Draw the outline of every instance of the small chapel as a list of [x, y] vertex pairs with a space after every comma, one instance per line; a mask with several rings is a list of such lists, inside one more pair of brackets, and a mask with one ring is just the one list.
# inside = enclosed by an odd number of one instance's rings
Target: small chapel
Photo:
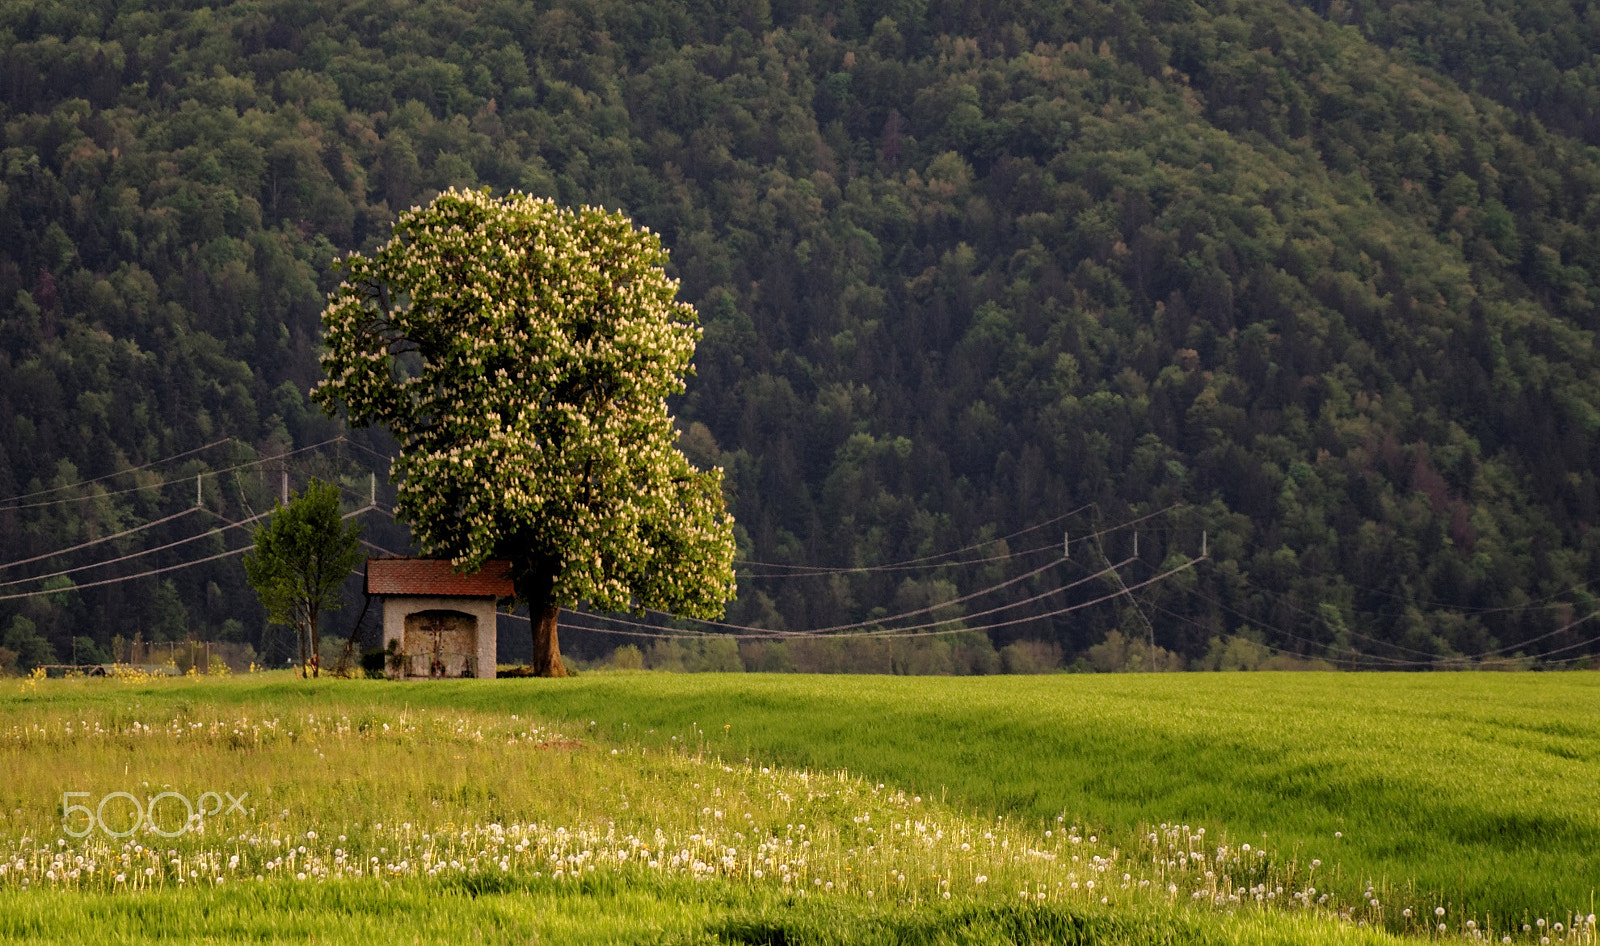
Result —
[[457, 574], [449, 560], [400, 557], [374, 557], [367, 560], [366, 593], [383, 597], [383, 646], [390, 654], [387, 673], [393, 679], [495, 677], [497, 650], [496, 606], [500, 599], [514, 597], [510, 562], [490, 561], [475, 573]]

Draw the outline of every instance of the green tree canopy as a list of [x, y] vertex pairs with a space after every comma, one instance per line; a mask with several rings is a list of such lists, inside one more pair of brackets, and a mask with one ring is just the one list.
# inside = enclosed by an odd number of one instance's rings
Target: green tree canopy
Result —
[[449, 190], [425, 208], [400, 215], [391, 239], [370, 257], [355, 253], [344, 261], [345, 278], [324, 310], [326, 379], [313, 394], [331, 413], [342, 402], [354, 425], [385, 424], [402, 445], [392, 473], [399, 486], [397, 508], [421, 545], [471, 571], [492, 557], [512, 560], [517, 593], [533, 609], [535, 673], [563, 675], [556, 629], [559, 607], [585, 601], [602, 610], [660, 609], [716, 618], [734, 592], [732, 520], [724, 505], [721, 468], [699, 471], [679, 452], [666, 398], [682, 392], [699, 331], [694, 307], [675, 300], [678, 284], [663, 270], [668, 258], [657, 236], [616, 213], [586, 207], [576, 211], [515, 192], [499, 200], [482, 191]]
[[41, 665], [57, 663], [58, 658], [51, 643], [38, 633], [35, 623], [23, 616], [15, 616], [0, 643], [0, 647], [14, 654], [15, 665], [18, 670], [26, 673]]
[[255, 547], [243, 556], [249, 583], [256, 589], [271, 622], [296, 627], [303, 671], [307, 666], [313, 675], [319, 675], [320, 636], [317, 622], [320, 613], [340, 607], [340, 590], [345, 580], [361, 561], [359, 523], [345, 523], [340, 516], [338, 486], [313, 479], [303, 495], [294, 496], [288, 504], [279, 508], [255, 534]]

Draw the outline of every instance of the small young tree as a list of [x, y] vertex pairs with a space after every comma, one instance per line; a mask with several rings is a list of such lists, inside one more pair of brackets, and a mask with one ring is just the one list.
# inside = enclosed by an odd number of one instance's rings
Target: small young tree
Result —
[[254, 533], [255, 547], [243, 556], [248, 579], [257, 592], [272, 622], [296, 628], [303, 675], [319, 676], [320, 637], [317, 622], [321, 612], [338, 609], [340, 587], [362, 558], [359, 548], [360, 525], [343, 521], [339, 512], [339, 489], [334, 485], [313, 479], [304, 494], [295, 496]]
[[531, 606], [535, 674], [564, 676], [557, 633], [559, 608], [585, 599], [600, 610], [663, 609], [703, 617], [719, 617], [734, 588], [732, 523], [721, 492], [722, 470], [697, 471], [679, 451], [665, 398], [680, 392], [699, 333], [693, 308], [675, 299], [678, 284], [663, 271], [667, 255], [655, 235], [599, 208], [568, 210], [516, 192], [500, 200], [483, 192], [451, 190], [421, 209], [400, 215], [392, 239], [368, 258], [356, 253], [343, 262], [345, 277], [324, 310], [326, 378], [312, 394], [331, 413], [342, 403], [353, 425], [384, 424], [401, 444], [392, 474], [398, 485], [397, 508], [422, 546], [470, 571], [492, 558], [511, 560], [517, 596]]

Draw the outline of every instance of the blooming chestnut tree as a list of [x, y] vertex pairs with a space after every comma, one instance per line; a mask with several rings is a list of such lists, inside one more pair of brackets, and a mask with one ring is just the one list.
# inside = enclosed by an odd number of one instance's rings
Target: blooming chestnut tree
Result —
[[422, 547], [470, 572], [491, 558], [510, 560], [517, 596], [529, 604], [533, 620], [534, 674], [564, 676], [557, 633], [558, 609], [585, 601], [600, 611], [662, 609], [705, 618], [719, 617], [734, 591], [732, 519], [724, 505], [721, 470], [696, 471], [679, 451], [665, 399], [681, 391], [700, 332], [692, 305], [676, 300], [677, 282], [663, 271], [667, 255], [656, 235], [600, 208], [567, 209], [528, 195], [451, 190], [399, 217], [392, 237], [369, 258], [356, 252], [341, 262], [344, 278], [323, 312], [326, 377], [311, 394], [330, 414], [342, 406], [353, 425], [386, 425], [401, 445], [391, 474], [398, 485], [397, 511]]

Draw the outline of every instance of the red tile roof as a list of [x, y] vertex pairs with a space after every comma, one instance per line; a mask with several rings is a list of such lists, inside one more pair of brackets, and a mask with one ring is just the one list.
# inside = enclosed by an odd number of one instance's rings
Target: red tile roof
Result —
[[450, 561], [441, 559], [395, 558], [369, 558], [366, 579], [366, 590], [368, 594], [440, 596], [512, 597], [514, 593], [511, 577], [511, 563], [504, 561], [488, 561], [477, 573], [459, 574], [455, 572]]

